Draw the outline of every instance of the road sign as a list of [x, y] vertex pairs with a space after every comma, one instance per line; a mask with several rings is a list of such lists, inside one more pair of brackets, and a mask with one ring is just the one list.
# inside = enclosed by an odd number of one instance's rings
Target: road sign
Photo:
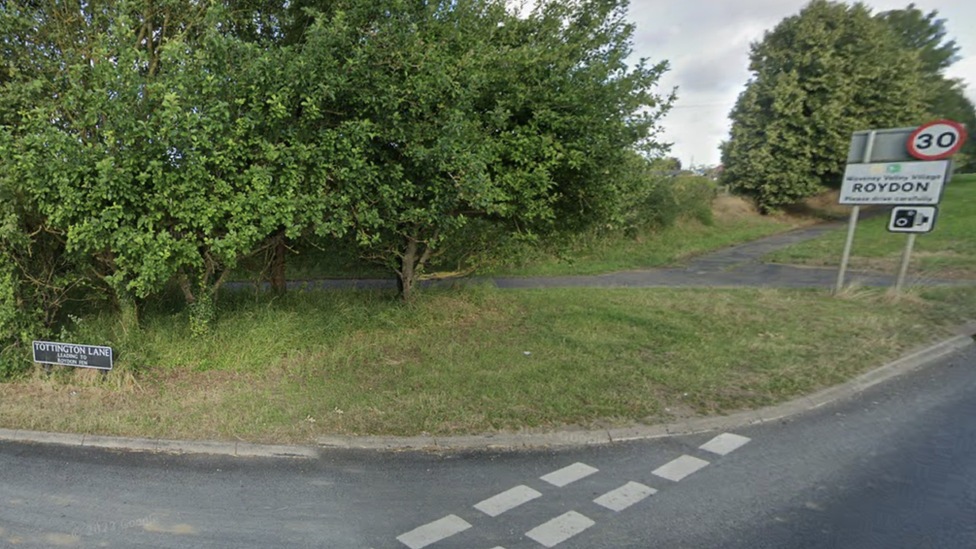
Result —
[[846, 169], [840, 195], [839, 203], [847, 205], [867, 205], [871, 204], [894, 205], [915, 205], [938, 204], [941, 198], [943, 188], [949, 174], [949, 160], [927, 162], [875, 163], [867, 164], [849, 164]]
[[900, 233], [927, 233], [933, 230], [937, 216], [938, 208], [934, 206], [900, 206], [892, 209], [888, 227], [889, 232]]
[[[895, 128], [857, 131], [853, 133], [846, 162], [852, 164], [861, 163], [916, 161], [914, 157], [909, 154], [907, 145], [909, 137], [916, 131], [917, 127]], [[869, 156], [865, 156], [867, 152], [871, 152]]]
[[920, 160], [940, 160], [949, 158], [960, 150], [967, 137], [965, 127], [958, 123], [947, 120], [940, 120], [923, 125], [913, 132], [907, 142], [908, 151], [912, 156]]
[[111, 370], [113, 366], [113, 351], [111, 347], [95, 346], [80, 344], [33, 341], [33, 359], [35, 363], [61, 365], [106, 370]]

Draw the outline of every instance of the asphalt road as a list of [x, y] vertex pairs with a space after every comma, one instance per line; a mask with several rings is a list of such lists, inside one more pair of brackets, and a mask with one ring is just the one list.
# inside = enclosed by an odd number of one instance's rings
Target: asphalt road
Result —
[[235, 548], [535, 548], [553, 546], [560, 549], [625, 548], [957, 548], [976, 547], [976, 350], [970, 347], [919, 371], [877, 386], [853, 399], [836, 403], [786, 421], [738, 430], [740, 438], [719, 439], [744, 444], [724, 455], [700, 448], [719, 433], [547, 452], [391, 453], [328, 451], [318, 460], [271, 460], [140, 454], [0, 442], [0, 547]]

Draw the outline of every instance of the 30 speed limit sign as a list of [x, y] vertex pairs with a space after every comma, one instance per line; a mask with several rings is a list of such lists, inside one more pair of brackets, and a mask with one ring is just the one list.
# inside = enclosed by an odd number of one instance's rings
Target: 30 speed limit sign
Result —
[[914, 157], [920, 160], [939, 160], [949, 158], [960, 150], [967, 137], [965, 127], [958, 123], [947, 120], [939, 120], [922, 125], [910, 135], [908, 142], [908, 152]]

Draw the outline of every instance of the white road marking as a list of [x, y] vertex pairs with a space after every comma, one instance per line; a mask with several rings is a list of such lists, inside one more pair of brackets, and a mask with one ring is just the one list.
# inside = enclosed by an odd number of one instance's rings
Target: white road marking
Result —
[[459, 517], [452, 515], [443, 518], [419, 527], [396, 538], [411, 549], [420, 549], [434, 543], [447, 538], [470, 528], [470, 524]]
[[583, 515], [574, 511], [570, 511], [543, 524], [527, 532], [526, 536], [541, 544], [546, 547], [550, 548], [582, 532], [596, 523]]
[[540, 477], [541, 480], [558, 487], [562, 487], [593, 474], [599, 471], [597, 469], [582, 463], [574, 463], [574, 464]]
[[474, 505], [475, 508], [491, 517], [495, 517], [501, 514], [527, 502], [542, 496], [540, 492], [526, 486], [521, 485], [499, 494]]
[[655, 489], [636, 482], [628, 482], [628, 483], [593, 500], [596, 504], [616, 512], [621, 511], [631, 506], [656, 493]]
[[700, 449], [716, 454], [724, 456], [750, 442], [751, 438], [729, 433], [724, 433], [715, 437], [708, 442], [700, 446]]
[[708, 465], [710, 462], [688, 455], [684, 455], [652, 471], [652, 474], [676, 482]]

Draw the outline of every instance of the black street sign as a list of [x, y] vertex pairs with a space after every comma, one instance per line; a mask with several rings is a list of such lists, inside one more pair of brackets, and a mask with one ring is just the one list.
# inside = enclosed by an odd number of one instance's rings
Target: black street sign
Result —
[[105, 370], [111, 370], [113, 366], [113, 351], [111, 347], [95, 346], [80, 344], [33, 341], [33, 358], [36, 363], [72, 366]]

